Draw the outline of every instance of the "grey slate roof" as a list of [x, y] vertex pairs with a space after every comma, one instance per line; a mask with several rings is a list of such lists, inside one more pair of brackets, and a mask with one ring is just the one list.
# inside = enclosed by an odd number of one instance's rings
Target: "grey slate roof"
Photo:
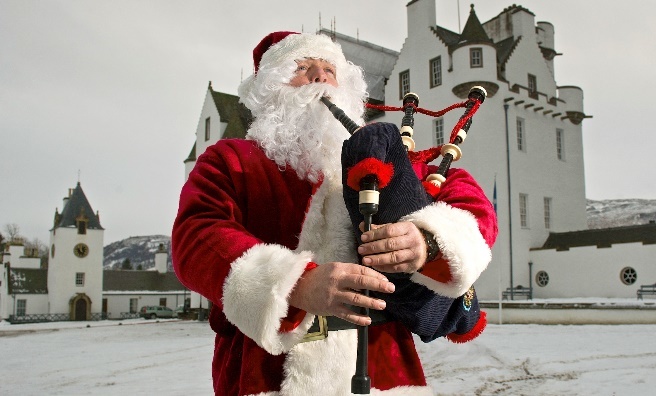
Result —
[[[162, 274], [155, 271], [103, 271], [103, 291], [151, 291], [155, 292], [178, 291], [182, 291], [186, 289], [179, 281], [173, 272]], [[48, 269], [14, 268], [10, 268], [9, 275], [8, 294], [48, 294], [47, 277]]]
[[103, 271], [103, 292], [114, 291], [182, 291], [186, 289], [180, 282], [173, 271], [162, 274], [156, 271]]
[[656, 223], [648, 223], [650, 224], [616, 227], [603, 229], [593, 229], [578, 231], [555, 233], [550, 233], [542, 248], [535, 248], [530, 250], [540, 250], [555, 249], [561, 251], [574, 247], [593, 246], [602, 247], [610, 247], [614, 244], [625, 243], [634, 243], [639, 242], [643, 244], [656, 244]]
[[384, 98], [385, 85], [390, 76], [396, 62], [400, 53], [378, 45], [330, 30], [324, 28], [318, 32], [328, 36], [340, 45], [346, 59], [356, 65], [362, 68], [370, 100], [382, 102]]
[[210, 82], [209, 88], [216, 107], [220, 117], [220, 121], [227, 123], [225, 131], [221, 138], [244, 138], [252, 120], [252, 116], [249, 110], [243, 104], [239, 103], [239, 97], [237, 96], [215, 91], [213, 89]]
[[460, 40], [460, 34], [451, 31], [442, 27], [438, 26], [434, 26], [430, 28], [436, 36], [448, 47], [457, 45]]
[[474, 6], [472, 3], [471, 7], [470, 14], [466, 23], [460, 36], [460, 42], [471, 43], [490, 42], [491, 44], [492, 41], [487, 34], [476, 14], [474, 10]]
[[78, 182], [71, 194], [66, 205], [63, 209], [61, 214], [55, 224], [54, 228], [65, 227], [76, 227], [77, 225], [76, 219], [81, 215], [82, 215], [88, 219], [87, 229], [103, 229], [100, 224], [99, 219], [94, 212], [83, 191], [79, 182]]
[[8, 294], [47, 294], [47, 269], [19, 268], [10, 268], [9, 273]]

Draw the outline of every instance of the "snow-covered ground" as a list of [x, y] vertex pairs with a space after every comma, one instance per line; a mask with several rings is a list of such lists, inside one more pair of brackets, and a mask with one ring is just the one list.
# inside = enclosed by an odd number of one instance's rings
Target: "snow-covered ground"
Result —
[[[213, 344], [213, 333], [206, 322], [166, 320], [158, 322], [134, 319], [121, 321], [73, 322], [15, 325], [0, 322], [0, 395], [210, 395], [212, 391], [210, 369]], [[427, 376], [438, 395], [656, 395], [656, 325], [594, 325], [572, 326], [522, 325], [490, 325], [479, 338], [467, 344], [455, 345], [443, 340], [419, 345]]]

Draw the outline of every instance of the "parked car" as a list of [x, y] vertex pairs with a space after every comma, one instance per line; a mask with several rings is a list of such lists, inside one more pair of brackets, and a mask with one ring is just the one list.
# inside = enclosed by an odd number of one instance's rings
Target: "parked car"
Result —
[[143, 306], [140, 311], [140, 316], [147, 319], [166, 318], [177, 318], [177, 312], [176, 312], [169, 308], [164, 306]]

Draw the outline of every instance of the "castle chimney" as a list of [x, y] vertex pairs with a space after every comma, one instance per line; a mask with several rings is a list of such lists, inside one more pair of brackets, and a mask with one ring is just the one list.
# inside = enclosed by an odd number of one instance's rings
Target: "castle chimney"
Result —
[[163, 243], [160, 243], [158, 250], [155, 255], [155, 267], [158, 273], [163, 274], [167, 272], [167, 268], [168, 254], [166, 249]]

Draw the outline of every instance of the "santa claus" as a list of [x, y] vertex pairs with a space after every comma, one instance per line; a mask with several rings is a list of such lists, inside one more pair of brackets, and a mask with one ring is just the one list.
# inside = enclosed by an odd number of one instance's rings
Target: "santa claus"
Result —
[[[350, 136], [318, 99], [326, 95], [358, 123], [362, 123], [366, 88], [361, 69], [346, 60], [339, 45], [323, 35], [276, 32], [264, 38], [254, 51], [255, 73], [239, 86], [239, 97], [255, 116], [246, 139], [223, 139], [202, 153], [183, 188], [172, 237], [173, 265], [181, 282], [214, 302], [209, 321], [216, 334], [212, 373], [216, 395], [349, 395], [355, 370], [357, 338], [356, 325], [369, 325], [369, 373], [373, 395], [431, 395], [414, 344], [413, 331], [426, 342], [443, 337], [459, 343], [473, 339], [485, 328], [485, 315], [480, 311], [472, 285], [490, 261], [490, 248], [497, 233], [495, 211], [476, 182], [464, 170], [452, 169], [436, 201], [392, 224], [382, 224], [362, 234], [359, 246], [343, 197], [341, 153], [343, 143]], [[389, 273], [407, 274], [408, 283], [391, 282]], [[382, 126], [376, 123], [357, 132], [364, 134]], [[370, 308], [371, 315], [362, 314], [356, 307]], [[372, 290], [372, 297], [361, 294], [360, 289]]]

